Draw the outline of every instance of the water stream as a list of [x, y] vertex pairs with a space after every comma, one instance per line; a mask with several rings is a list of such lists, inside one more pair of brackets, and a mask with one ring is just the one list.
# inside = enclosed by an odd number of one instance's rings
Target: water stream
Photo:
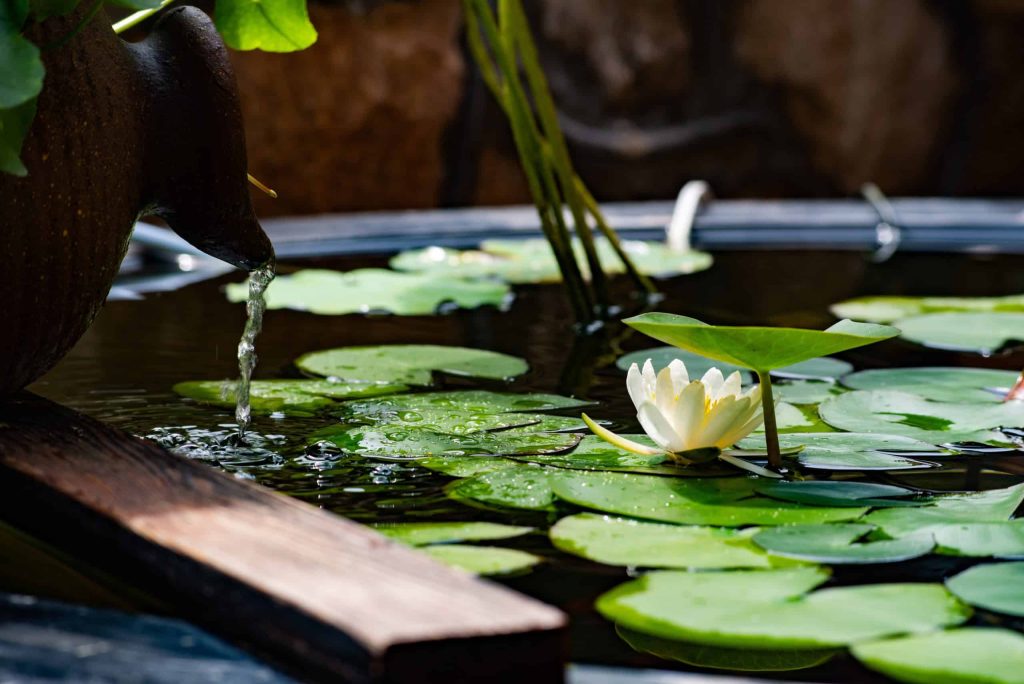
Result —
[[239, 372], [239, 379], [236, 389], [236, 402], [235, 417], [238, 428], [238, 439], [243, 441], [251, 420], [250, 401], [250, 386], [252, 374], [258, 360], [255, 351], [255, 341], [261, 330], [266, 305], [264, 293], [275, 276], [274, 264], [270, 263], [252, 271], [249, 276], [249, 292], [246, 306], [247, 318], [241, 339], [238, 344], [237, 353]]

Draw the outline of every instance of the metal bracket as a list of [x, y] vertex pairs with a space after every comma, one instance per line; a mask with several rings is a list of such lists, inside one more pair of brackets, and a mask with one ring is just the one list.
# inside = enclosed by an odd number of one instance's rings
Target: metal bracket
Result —
[[691, 233], [696, 216], [701, 206], [713, 196], [709, 184], [702, 180], [694, 180], [688, 182], [681, 188], [676, 201], [671, 219], [666, 228], [666, 244], [672, 251], [689, 251], [691, 247]]
[[896, 213], [888, 199], [875, 183], [866, 183], [861, 188], [861, 194], [872, 207], [880, 219], [876, 226], [876, 248], [870, 259], [875, 263], [883, 263], [892, 257], [899, 248], [902, 237], [902, 233]]

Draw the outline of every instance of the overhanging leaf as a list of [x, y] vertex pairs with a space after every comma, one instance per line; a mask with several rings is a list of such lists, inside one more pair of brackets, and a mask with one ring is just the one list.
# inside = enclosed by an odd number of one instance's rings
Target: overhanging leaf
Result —
[[392, 382], [426, 386], [432, 384], [434, 371], [457, 376], [474, 377], [507, 381], [526, 372], [529, 365], [520, 358], [485, 350], [451, 346], [427, 345], [383, 345], [346, 347], [313, 352], [300, 357], [295, 363], [302, 370], [312, 374], [349, 381]]
[[641, 332], [661, 341], [713, 359], [760, 371], [769, 371], [811, 359], [866, 345], [896, 336], [900, 332], [892, 327], [843, 320], [824, 331], [803, 329], [744, 326], [713, 326], [688, 317], [662, 313], [647, 313], [623, 321]]
[[[317, 269], [309, 269], [276, 278], [268, 287], [265, 295], [268, 309], [290, 309], [325, 315], [338, 315], [362, 313], [389, 313], [399, 315], [433, 315], [446, 306], [470, 309], [486, 305], [502, 308], [511, 296], [508, 287], [500, 283], [464, 280], [440, 275], [405, 274], [383, 269], [364, 268], [346, 272]], [[233, 302], [246, 302], [248, 297], [248, 283], [228, 284], [226, 291], [228, 299]]]
[[317, 33], [309, 20], [305, 0], [217, 0], [215, 7], [215, 23], [226, 44], [237, 50], [248, 50], [257, 49], [273, 52], [291, 52], [305, 49], [316, 41]]

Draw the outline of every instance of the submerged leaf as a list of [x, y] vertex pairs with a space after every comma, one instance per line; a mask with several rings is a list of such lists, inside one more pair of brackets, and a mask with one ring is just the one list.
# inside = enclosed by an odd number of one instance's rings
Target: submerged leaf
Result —
[[962, 628], [853, 645], [852, 653], [865, 666], [897, 680], [914, 684], [938, 684], [942, 683], [969, 684], [1024, 684], [1024, 636], [1010, 630], [979, 627]]
[[767, 649], [812, 649], [834, 647], [905, 633], [925, 632], [962, 623], [971, 612], [938, 584], [883, 584], [826, 589], [808, 593], [828, 578], [827, 571], [816, 566], [776, 570], [748, 570], [713, 572], [656, 571], [618, 587], [598, 598], [597, 610], [620, 625], [659, 637], [732, 648]]
[[508, 380], [526, 372], [529, 367], [523, 359], [492, 351], [451, 346], [427, 345], [381, 345], [345, 347], [312, 352], [299, 357], [295, 363], [302, 370], [311, 374], [344, 380], [405, 383], [426, 386], [432, 384], [434, 371], [451, 375], [499, 380]]
[[813, 562], [833, 564], [861, 564], [898, 562], [928, 554], [934, 546], [934, 541], [929, 534], [903, 537], [899, 539], [858, 542], [875, 528], [871, 525], [861, 524], [822, 524], [785, 526], [765, 529], [754, 536], [754, 542], [767, 551], [784, 557]]
[[[398, 273], [384, 269], [367, 268], [344, 272], [316, 269], [309, 269], [276, 278], [266, 290], [267, 309], [290, 309], [325, 315], [339, 315], [361, 313], [390, 313], [398, 315], [434, 315], [442, 305], [449, 304], [469, 309], [487, 305], [503, 308], [511, 294], [508, 287], [500, 283], [464, 280], [440, 275], [422, 275]], [[226, 291], [231, 302], [246, 302], [248, 297], [248, 283], [228, 284]]]

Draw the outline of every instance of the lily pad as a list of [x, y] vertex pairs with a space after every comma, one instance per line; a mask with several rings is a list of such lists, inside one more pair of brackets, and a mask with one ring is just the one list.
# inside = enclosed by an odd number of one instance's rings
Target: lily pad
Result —
[[910, 368], [875, 369], [856, 372], [843, 377], [842, 384], [855, 390], [893, 390], [913, 393], [931, 401], [1001, 403], [1006, 392], [1016, 383], [1019, 372], [976, 368], [950, 367], [915, 367]]
[[384, 382], [426, 386], [432, 385], [434, 372], [458, 376], [507, 381], [526, 372], [528, 368], [527, 362], [519, 358], [487, 350], [450, 346], [428, 345], [383, 345], [346, 347], [317, 351], [302, 356], [294, 362], [302, 370], [311, 374], [347, 381]]
[[916, 394], [891, 390], [862, 391], [858, 390], [839, 395], [824, 402], [819, 406], [819, 415], [828, 424], [839, 429], [855, 432], [901, 435], [937, 444], [954, 441], [988, 441], [1001, 439], [992, 429], [1002, 426], [1013, 427], [1024, 425], [1024, 402], [1011, 402], [995, 404], [940, 402], [929, 401]]
[[[815, 428], [815, 424], [812, 418], [807, 415], [799, 408], [791, 404], [781, 401], [775, 404], [776, 425], [780, 434], [798, 432]], [[764, 426], [763, 424], [756, 429], [755, 433], [764, 433]]]
[[[472, 279], [489, 278], [500, 279], [513, 284], [550, 283], [561, 281], [561, 274], [549, 243], [545, 239], [507, 240], [485, 240], [478, 250], [458, 250], [436, 246], [402, 252], [391, 260], [390, 265], [395, 270], [422, 273], [438, 273]], [[712, 257], [707, 253], [691, 250], [679, 252], [669, 249], [663, 242], [624, 240], [622, 246], [640, 271], [648, 275], [665, 276], [691, 273], [707, 269], [712, 263]], [[605, 238], [598, 237], [595, 241], [599, 259], [607, 274], [624, 273], [623, 264]], [[589, 271], [583, 247], [578, 239], [573, 239], [573, 245], [577, 261], [585, 278], [589, 278]]]
[[808, 481], [772, 481], [760, 483], [755, 486], [755, 491], [766, 496], [785, 501], [817, 506], [884, 507], [897, 507], [926, 505], [933, 500], [928, 497], [923, 497], [913, 490], [897, 486], [864, 482], [853, 482], [832, 480]]
[[488, 455], [477, 455], [473, 456], [441, 456], [429, 457], [416, 461], [416, 465], [451, 477], [466, 478], [485, 473], [503, 469], [516, 467], [521, 464], [507, 458], [495, 457]]
[[784, 402], [791, 404], [818, 404], [833, 396], [843, 393], [844, 389], [829, 381], [809, 380], [794, 380], [796, 381], [783, 382], [773, 385], [776, 396]]
[[935, 530], [934, 534], [938, 552], [951, 555], [977, 557], [1024, 558], [1024, 520], [1010, 520], [1012, 521], [968, 523], [949, 525]]
[[527, 465], [521, 465], [513, 468], [503, 468], [454, 482], [447, 489], [449, 496], [459, 500], [470, 500], [492, 506], [531, 510], [554, 510], [555, 496], [550, 483], [550, 469]]
[[969, 617], [971, 612], [937, 583], [883, 584], [837, 588], [809, 592], [828, 578], [828, 572], [819, 567], [800, 567], [791, 569], [708, 572], [657, 571], [613, 589], [599, 598], [596, 607], [604, 616], [627, 628], [660, 637], [731, 648], [748, 648], [753, 650], [829, 648], [906, 633], [924, 632], [961, 623]]
[[852, 648], [853, 655], [867, 667], [900, 681], [915, 684], [1024, 684], [1024, 636], [1010, 630], [980, 627], [968, 627], [951, 630], [858, 644]]
[[[677, 477], [713, 476], [734, 473], [731, 469], [712, 463], [699, 466], [685, 466], [674, 463], [664, 454], [640, 455], [617, 448], [595, 435], [586, 435], [572, 452], [554, 455], [534, 456], [516, 456], [517, 460], [529, 461], [549, 466], [569, 469], [639, 473]], [[653, 441], [646, 435], [628, 435], [621, 435], [627, 439], [648, 446], [654, 446]]]
[[382, 398], [378, 400], [345, 402], [341, 407], [343, 415], [351, 419], [375, 422], [389, 422], [399, 419], [403, 414], [424, 411], [443, 411], [453, 415], [524, 413], [530, 413], [587, 406], [588, 402], [553, 394], [535, 393], [504, 393], [481, 390], [416, 393]]
[[856, 519], [866, 512], [868, 508], [818, 507], [781, 502], [757, 495], [754, 488], [759, 479], [746, 477], [685, 479], [656, 477], [626, 473], [571, 471], [564, 470], [550, 475], [550, 485], [559, 498], [583, 507], [626, 516], [670, 523], [697, 525], [737, 526], [748, 525], [776, 525], [831, 522]]
[[829, 381], [837, 379], [853, 370], [852, 364], [838, 359], [824, 356], [811, 359], [773, 370], [771, 374], [776, 377], [794, 380], [808, 380]]
[[969, 604], [1003, 614], [1024, 617], [1024, 562], [1012, 562], [980, 565], [968, 569], [949, 579], [946, 583], [949, 590]]
[[550, 538], [555, 547], [563, 551], [604, 564], [634, 567], [707, 569], [738, 568], [763, 568], [772, 566], [769, 556], [751, 543], [750, 538], [754, 530], [737, 531], [712, 527], [684, 526], [649, 522], [589, 514], [580, 514], [563, 518], [550, 529]]
[[899, 539], [862, 542], [858, 541], [875, 529], [872, 525], [860, 524], [823, 524], [786, 526], [764, 529], [754, 536], [754, 542], [767, 551], [779, 556], [812, 562], [834, 564], [863, 564], [896, 562], [912, 559], [929, 553], [934, 546], [934, 541], [929, 534], [903, 537]]
[[532, 532], [535, 528], [484, 522], [409, 522], [407, 523], [384, 523], [373, 526], [376, 531], [392, 539], [408, 545], [418, 546], [443, 543], [505, 539], [519, 536]]
[[1024, 295], [1012, 295], [1000, 297], [921, 297], [881, 296], [861, 297], [834, 304], [830, 310], [838, 318], [842, 318], [879, 323], [890, 323], [906, 318], [923, 314], [951, 312], [969, 312], [1024, 311]]
[[[442, 274], [411, 274], [382, 269], [367, 268], [346, 272], [317, 269], [309, 269], [278, 277], [268, 287], [265, 296], [268, 309], [290, 309], [325, 315], [340, 315], [358, 313], [390, 313], [398, 315], [432, 315], [445, 306], [472, 308], [489, 305], [501, 308], [507, 305], [512, 295], [508, 286], [499, 282], [466, 280]], [[227, 298], [233, 302], [246, 302], [248, 297], [248, 282], [227, 285]]]
[[993, 354], [1008, 344], [1024, 341], [1024, 313], [945, 313], [927, 314], [898, 320], [894, 325], [900, 329], [902, 338], [926, 346], [941, 349], [974, 352], [987, 356]]
[[420, 551], [426, 553], [442, 563], [474, 574], [490, 576], [516, 574], [526, 571], [542, 561], [540, 557], [523, 551], [497, 547], [450, 544], [422, 547]]
[[814, 358], [855, 348], [894, 337], [900, 332], [896, 329], [886, 326], [843, 320], [823, 331], [804, 329], [745, 326], [713, 326], [688, 317], [662, 313], [646, 313], [623, 321], [643, 333], [661, 341], [713, 359], [760, 371], [774, 370]]
[[632, 648], [640, 652], [649, 653], [664, 659], [675, 660], [695, 667], [753, 672], [779, 672], [811, 668], [823, 664], [841, 651], [836, 649], [758, 651], [754, 650], [718, 647], [660, 638], [618, 626], [616, 630], [620, 637]]
[[[404, 384], [368, 381], [340, 382], [319, 379], [315, 380], [253, 380], [250, 386], [250, 403], [253, 413], [261, 414], [282, 413], [294, 416], [307, 416], [338, 406], [338, 400], [383, 395], [405, 391], [409, 388]], [[172, 388], [176, 393], [202, 403], [227, 408], [235, 408], [237, 380], [224, 380], [220, 381], [194, 381], [178, 383]]]
[[580, 440], [579, 434], [532, 431], [531, 426], [493, 432], [479, 431], [461, 435], [403, 426], [384, 425], [345, 425], [331, 426], [312, 433], [308, 439], [310, 443], [325, 441], [333, 444], [346, 454], [393, 460], [413, 460], [430, 457], [461, 456], [480, 454], [500, 455], [557, 453], [573, 448]]
[[[904, 436], [867, 433], [830, 432], [826, 433], [804, 433], [780, 435], [780, 446], [784, 449], [791, 449], [800, 446], [804, 447], [796, 456], [798, 463], [807, 468], [826, 470], [900, 470], [934, 467], [930, 463], [909, 458], [914, 453], [908, 453], [908, 457], [886, 454], [879, 450], [895, 450], [906, 452], [934, 453], [936, 449], [933, 445]], [[740, 449], [765, 449], [764, 435], [750, 437], [740, 442]]]
[[1011, 517], [1024, 499], [1024, 483], [1007, 488], [957, 494], [937, 495], [932, 503], [926, 506], [911, 508], [890, 508], [874, 511], [865, 518], [864, 522], [875, 525], [885, 536], [897, 538], [921, 532], [933, 532], [950, 524], [1005, 521]]

